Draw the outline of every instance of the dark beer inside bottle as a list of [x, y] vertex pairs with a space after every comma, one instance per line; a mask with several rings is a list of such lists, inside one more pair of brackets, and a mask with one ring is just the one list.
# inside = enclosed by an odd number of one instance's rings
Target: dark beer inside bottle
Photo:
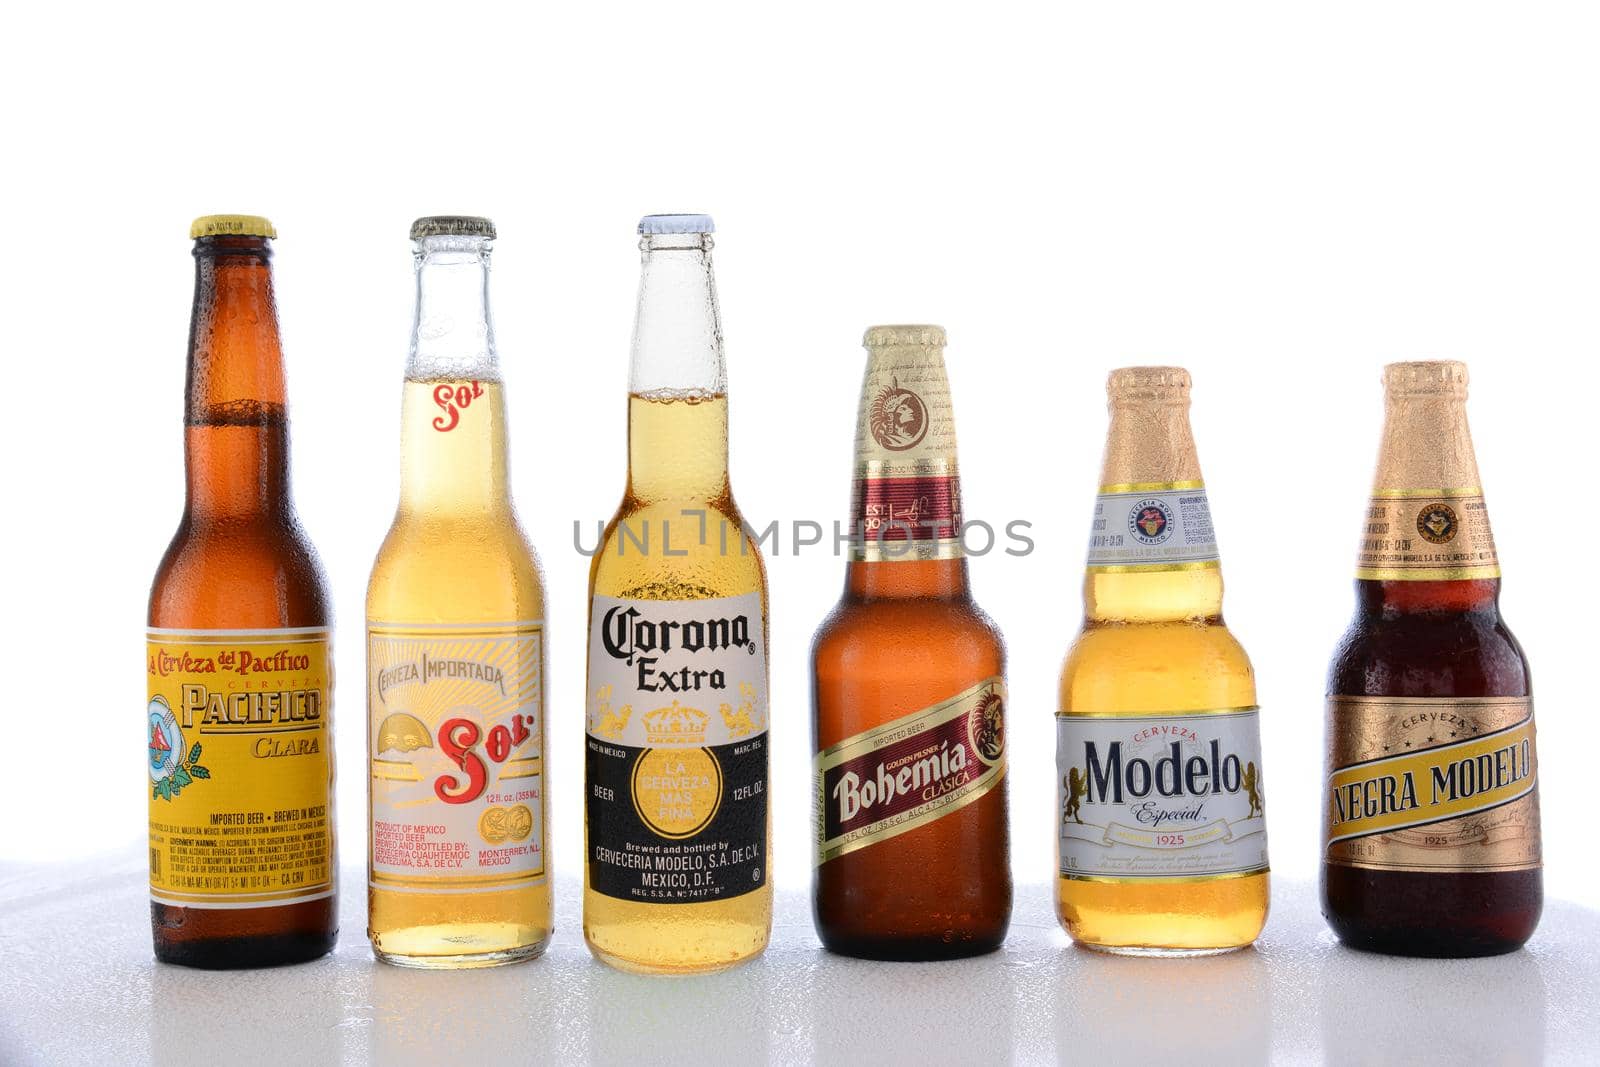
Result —
[[[1499, 615], [1499, 579], [1459, 581], [1356, 581], [1358, 611], [1333, 658], [1328, 692], [1350, 696], [1459, 698], [1530, 695], [1528, 668], [1522, 650]], [[1532, 935], [1543, 907], [1541, 870], [1449, 873], [1377, 870], [1324, 863], [1322, 911], [1341, 941], [1354, 948], [1393, 954], [1435, 957], [1487, 956], [1513, 951]]]
[[[245, 630], [329, 626], [332, 612], [317, 556], [296, 518], [289, 489], [288, 440], [284, 374], [270, 274], [270, 241], [256, 236], [218, 236], [196, 240], [196, 285], [191, 327], [185, 424], [186, 502], [181, 522], [154, 578], [149, 605], [149, 625], [158, 629]], [[336, 895], [274, 907], [199, 908], [150, 903], [155, 955], [160, 961], [210, 969], [257, 967], [311, 960], [332, 951], [337, 935]]]

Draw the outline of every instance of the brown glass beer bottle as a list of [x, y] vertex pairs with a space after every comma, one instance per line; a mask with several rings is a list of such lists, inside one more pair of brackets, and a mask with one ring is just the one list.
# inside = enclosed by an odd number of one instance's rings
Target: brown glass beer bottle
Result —
[[1012, 904], [1005, 777], [1004, 652], [1000, 632], [972, 600], [960, 537], [961, 513], [954, 418], [943, 360], [944, 330], [934, 326], [877, 326], [865, 333], [868, 361], [859, 415], [850, 558], [843, 597], [815, 636], [813, 651], [815, 859], [814, 916], [820, 939], [831, 952], [873, 959], [929, 960], [973, 956], [996, 949], [1006, 936]]
[[192, 225], [197, 273], [192, 313], [185, 415], [186, 507], [153, 582], [148, 609], [148, 743], [151, 913], [156, 958], [206, 969], [262, 966], [314, 959], [333, 949], [337, 931], [332, 783], [330, 605], [319, 560], [297, 519], [289, 491], [285, 381], [271, 277], [271, 223], [256, 216], [207, 216]]
[[1534, 931], [1542, 908], [1541, 851], [1533, 711], [1527, 662], [1498, 610], [1500, 573], [1465, 413], [1468, 372], [1461, 362], [1391, 364], [1385, 371], [1386, 415], [1378, 468], [1356, 573], [1357, 613], [1333, 657], [1328, 683], [1327, 736], [1329, 774], [1322, 882], [1323, 913], [1337, 935], [1351, 947], [1401, 955], [1452, 957], [1493, 955], [1518, 948]]

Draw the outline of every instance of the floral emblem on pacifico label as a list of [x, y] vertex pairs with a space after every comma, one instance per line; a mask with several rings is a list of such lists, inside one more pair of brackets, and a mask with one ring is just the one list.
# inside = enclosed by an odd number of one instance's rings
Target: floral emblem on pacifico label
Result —
[[1136, 540], [1145, 545], [1160, 545], [1172, 535], [1172, 513], [1168, 503], [1158, 498], [1149, 498], [1138, 501], [1130, 511], [1128, 522], [1130, 533]]
[[904, 451], [917, 445], [927, 433], [929, 421], [926, 405], [916, 393], [898, 386], [897, 379], [892, 378], [890, 385], [880, 390], [871, 402], [868, 420], [869, 430], [879, 445], [891, 451]]
[[152, 797], [169, 801], [197, 779], [210, 779], [210, 770], [198, 763], [203, 749], [199, 741], [187, 750], [185, 739], [175, 716], [166, 700], [159, 696], [151, 699], [148, 706], [148, 769], [153, 785]]
[[1428, 505], [1421, 510], [1417, 518], [1417, 530], [1424, 539], [1433, 544], [1445, 544], [1454, 539], [1459, 529], [1459, 519], [1454, 509], [1444, 502], [1436, 502]]

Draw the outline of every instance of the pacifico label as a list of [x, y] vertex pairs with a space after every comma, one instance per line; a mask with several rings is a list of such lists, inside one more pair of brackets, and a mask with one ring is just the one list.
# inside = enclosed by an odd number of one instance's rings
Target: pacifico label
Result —
[[1327, 707], [1330, 774], [1327, 781], [1326, 862], [1337, 865], [1387, 870], [1439, 872], [1511, 871], [1540, 867], [1541, 850], [1534, 723], [1531, 700], [1525, 697], [1463, 698], [1331, 697]]
[[953, 411], [942, 357], [937, 347], [898, 346], [877, 350], [868, 361], [856, 442], [857, 465], [851, 501], [851, 560], [858, 561], [949, 559], [963, 555], [960, 540], [962, 520]]
[[1059, 715], [1057, 758], [1059, 813], [1060, 872], [1064, 877], [1105, 880], [1196, 879], [1259, 873], [1268, 869], [1258, 709], [1252, 707], [1209, 712], [1127, 716], [1097, 715]]
[[1089, 572], [1156, 571], [1218, 567], [1219, 556], [1206, 493], [1201, 481], [1173, 483], [1143, 483], [1103, 486], [1097, 498], [1089, 543], [1088, 568]]
[[151, 898], [158, 903], [187, 908], [254, 908], [284, 905], [327, 897], [333, 893], [330, 727], [331, 664], [328, 628], [298, 628], [253, 631], [153, 629], [147, 635], [148, 679], [147, 753]]
[[370, 800], [370, 875], [373, 888], [410, 892], [473, 893], [539, 884], [545, 879], [544, 646], [540, 621], [472, 624], [405, 624], [371, 621], [368, 625], [368, 681]]
[[1500, 572], [1488, 514], [1481, 491], [1474, 489], [1378, 491], [1371, 501], [1358, 558], [1356, 578], [1370, 580], [1462, 580], [1499, 578]]
[[946, 700], [847, 739], [819, 753], [814, 760], [814, 810], [817, 839], [817, 865], [885, 841], [959, 811], [1001, 785], [1005, 769], [1004, 680], [994, 676]]
[[598, 893], [629, 901], [671, 904], [731, 899], [763, 887], [767, 876], [767, 670], [761, 594], [755, 592], [733, 597], [692, 600], [622, 599], [600, 595], [592, 597], [588, 684], [586, 809], [589, 886]]

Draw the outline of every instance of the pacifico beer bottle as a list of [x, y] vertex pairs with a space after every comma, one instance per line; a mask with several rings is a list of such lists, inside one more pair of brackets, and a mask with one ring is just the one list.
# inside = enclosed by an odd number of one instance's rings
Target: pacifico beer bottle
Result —
[[1338, 936], [1351, 947], [1405, 955], [1459, 957], [1505, 953], [1525, 943], [1537, 925], [1542, 905], [1541, 848], [1533, 713], [1528, 663], [1498, 611], [1500, 572], [1465, 412], [1467, 368], [1456, 362], [1396, 363], [1385, 368], [1386, 414], [1376, 478], [1356, 571], [1357, 611], [1332, 660], [1327, 695], [1328, 787], [1322, 880], [1323, 913]]
[[147, 724], [151, 911], [156, 958], [206, 969], [261, 966], [309, 960], [331, 951], [337, 934], [331, 728], [331, 610], [320, 563], [296, 516], [290, 493], [285, 379], [270, 269], [274, 228], [264, 217], [226, 215], [198, 218], [191, 227], [197, 270], [190, 336], [185, 427], [186, 504], [181, 522], [154, 578], [149, 601]]
[[768, 941], [773, 905], [769, 879], [767, 593], [764, 564], [740, 517], [729, 486], [726, 376], [711, 261], [712, 221], [704, 215], [648, 216], [640, 222], [642, 269], [630, 375], [628, 484], [619, 511], [607, 527], [591, 565], [587, 690], [584, 932], [590, 948], [603, 962], [634, 972], [680, 974], [721, 970], [761, 953]]
[[1262, 763], [1253, 670], [1220, 614], [1223, 586], [1211, 515], [1188, 419], [1190, 375], [1179, 367], [1135, 367], [1113, 371], [1108, 382], [1111, 422], [1090, 541], [1085, 588], [1085, 623], [1062, 668], [1058, 721], [1058, 916], [1073, 939], [1091, 948], [1128, 954], [1189, 955], [1226, 951], [1251, 944], [1264, 926], [1269, 899]]
[[489, 219], [441, 215], [414, 222], [417, 302], [402, 402], [400, 503], [372, 570], [367, 602], [369, 806], [369, 935], [376, 957], [389, 963], [434, 968], [491, 966], [537, 957], [548, 944], [554, 923], [546, 846], [544, 593], [539, 566], [514, 512], [509, 490], [505, 399], [486, 292], [494, 228]]
[[971, 597], [961, 539], [961, 510], [954, 415], [943, 362], [944, 331], [936, 326], [877, 326], [865, 334], [868, 361], [860, 404], [851, 513], [851, 552], [843, 598], [816, 634], [813, 649], [815, 865], [813, 904], [818, 935], [829, 950], [858, 957], [903, 960], [949, 959], [992, 951], [1006, 936], [1012, 903], [1007, 824], [1004, 651], [1000, 633]]

